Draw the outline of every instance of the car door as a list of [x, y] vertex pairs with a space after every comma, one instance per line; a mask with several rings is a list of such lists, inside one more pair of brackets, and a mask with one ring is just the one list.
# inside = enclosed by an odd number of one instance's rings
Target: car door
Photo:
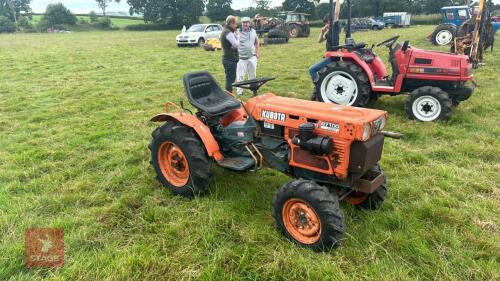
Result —
[[220, 38], [220, 36], [222, 32], [222, 26], [218, 25], [214, 25], [213, 27], [214, 31], [213, 30], [214, 35], [214, 38], [218, 38], [216, 39]]
[[211, 27], [210, 25], [208, 29], [209, 29], [208, 35], [209, 33], [210, 38], [214, 38], [218, 37], [215, 35], [217, 35], [216, 31], [216, 27], [215, 25], [211, 25]]

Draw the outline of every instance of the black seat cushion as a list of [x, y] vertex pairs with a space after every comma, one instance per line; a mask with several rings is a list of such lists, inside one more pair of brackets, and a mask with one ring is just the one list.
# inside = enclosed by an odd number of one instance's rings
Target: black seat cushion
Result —
[[373, 61], [376, 57], [377, 56], [370, 51], [365, 49], [361, 49], [361, 50], [355, 52], [359, 58], [366, 62], [368, 64], [373, 62]]
[[191, 104], [202, 112], [211, 116], [216, 116], [225, 114], [236, 109], [240, 108], [241, 104], [238, 100], [223, 91], [212, 76], [206, 70], [201, 72], [198, 72], [186, 74], [183, 79], [187, 97]]

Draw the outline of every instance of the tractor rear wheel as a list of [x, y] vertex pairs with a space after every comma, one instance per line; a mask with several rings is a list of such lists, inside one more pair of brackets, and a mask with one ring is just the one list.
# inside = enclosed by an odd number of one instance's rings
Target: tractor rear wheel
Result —
[[445, 46], [451, 44], [456, 35], [457, 29], [455, 26], [448, 24], [442, 24], [438, 26], [437, 26], [431, 36], [432, 36], [432, 42], [434, 45]]
[[157, 175], [157, 179], [165, 186], [177, 194], [190, 198], [195, 195], [205, 193], [211, 180], [211, 171], [212, 159], [207, 156], [203, 144], [196, 134], [188, 127], [176, 122], [168, 122], [153, 131], [152, 136], [152, 140], [148, 147], [151, 152], [151, 163], [155, 170]]
[[339, 244], [343, 238], [345, 230], [344, 215], [339, 203], [337, 195], [330, 192], [327, 188], [312, 181], [304, 180], [293, 180], [285, 184], [278, 190], [273, 203], [273, 215], [280, 231], [290, 240], [302, 246], [307, 247], [316, 251], [323, 251]]
[[318, 78], [314, 81], [315, 87], [313, 96], [314, 95], [317, 101], [329, 103], [334, 103], [342, 105], [347, 105], [361, 107], [365, 107], [370, 99], [371, 88], [368, 78], [362, 68], [350, 61], [333, 61], [318, 72]]
[[381, 186], [377, 188], [374, 192], [370, 194], [354, 192], [348, 197], [344, 200], [350, 203], [361, 209], [376, 210], [380, 208], [386, 197], [388, 188], [387, 185], [387, 177], [384, 172], [379, 165], [376, 165], [370, 169], [372, 171], [384, 174], [384, 181]]
[[277, 29], [271, 29], [270, 31], [269, 29], [268, 36], [266, 37], [271, 38], [288, 38], [288, 36], [284, 31]]
[[452, 101], [447, 93], [437, 87], [426, 86], [415, 89], [410, 95], [405, 105], [405, 111], [410, 119], [426, 122], [431, 122], [437, 120], [447, 119], [451, 113], [452, 107]]

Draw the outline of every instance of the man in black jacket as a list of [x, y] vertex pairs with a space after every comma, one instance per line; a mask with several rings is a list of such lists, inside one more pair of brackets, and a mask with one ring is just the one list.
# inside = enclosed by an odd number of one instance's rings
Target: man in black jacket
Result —
[[233, 16], [228, 16], [226, 20], [225, 26], [220, 39], [223, 51], [223, 58], [222, 62], [225, 70], [226, 79], [225, 88], [227, 91], [232, 92], [232, 84], [235, 82], [236, 78], [237, 65], [239, 60], [238, 50], [239, 46], [239, 34], [237, 28], [237, 18]]

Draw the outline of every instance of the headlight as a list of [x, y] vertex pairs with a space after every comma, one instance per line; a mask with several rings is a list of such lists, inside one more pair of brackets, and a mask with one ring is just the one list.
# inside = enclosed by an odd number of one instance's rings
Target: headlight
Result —
[[386, 124], [387, 120], [385, 115], [374, 121], [374, 126], [377, 131], [378, 132], [379, 132], [385, 129]]
[[363, 128], [363, 132], [362, 141], [366, 141], [370, 138], [371, 134], [372, 128], [371, 124], [367, 123], [366, 123]]

